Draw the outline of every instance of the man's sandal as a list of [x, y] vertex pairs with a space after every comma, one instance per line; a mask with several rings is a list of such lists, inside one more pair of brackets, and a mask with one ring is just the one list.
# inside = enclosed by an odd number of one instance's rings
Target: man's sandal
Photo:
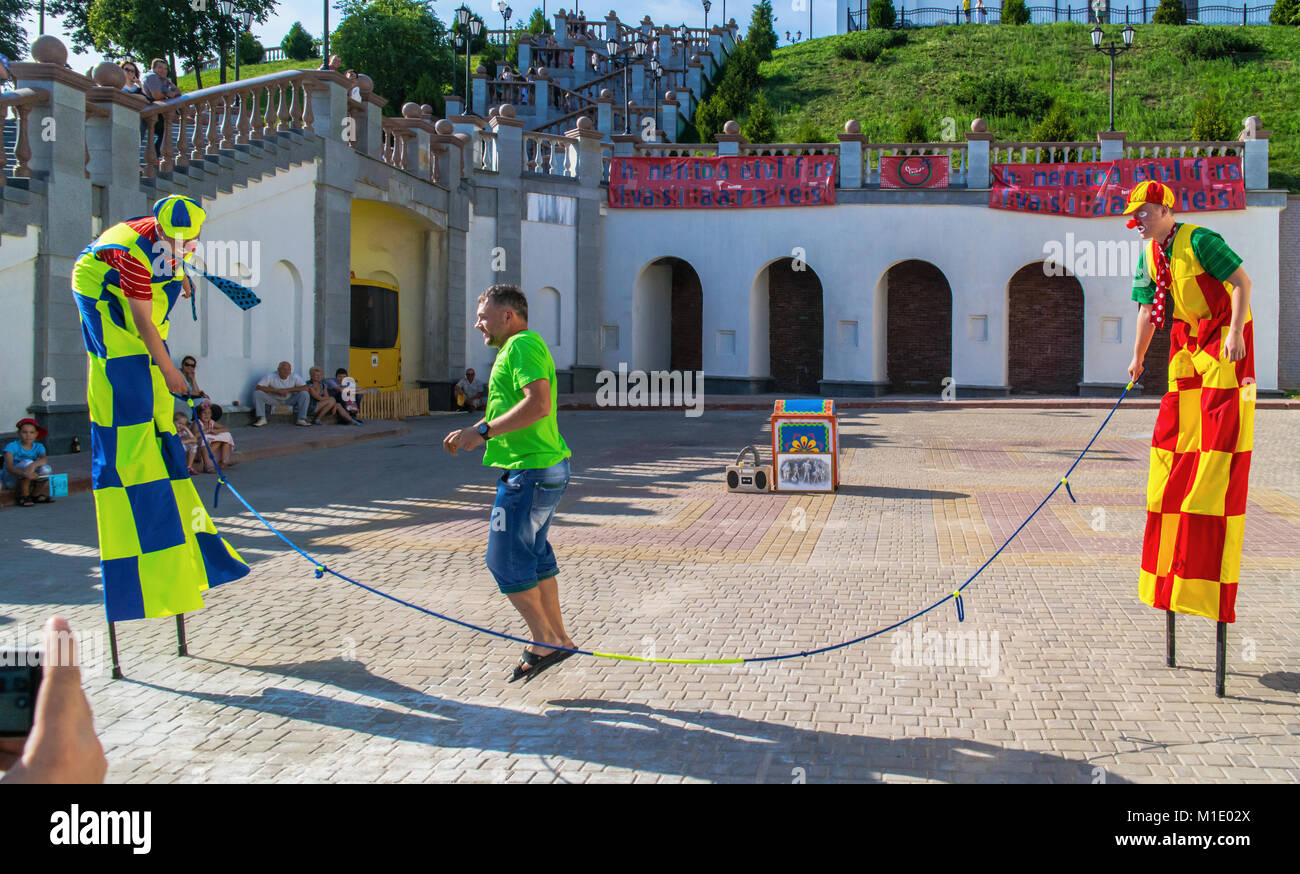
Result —
[[55, 500], [47, 495], [42, 495], [34, 498], [35, 503], [42, 504], [46, 504], [55, 502]]
[[573, 651], [565, 650], [555, 650], [544, 656], [535, 654], [525, 648], [522, 659], [516, 666], [512, 676], [508, 682], [514, 682], [522, 678], [527, 682], [539, 673], [573, 655]]
[[20, 496], [17, 502], [17, 506], [24, 507], [30, 507], [34, 505], [33, 499], [29, 496]]

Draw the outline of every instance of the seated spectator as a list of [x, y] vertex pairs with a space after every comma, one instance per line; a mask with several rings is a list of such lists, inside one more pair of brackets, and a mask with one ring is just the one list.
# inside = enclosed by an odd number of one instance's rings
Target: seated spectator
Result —
[[307, 416], [310, 399], [305, 383], [292, 369], [292, 365], [286, 361], [281, 361], [276, 372], [270, 373], [256, 387], [254, 393], [254, 410], [258, 418], [253, 422], [254, 427], [266, 426], [271, 407], [281, 405], [293, 405], [296, 415], [296, 424], [305, 427], [310, 425]]
[[24, 418], [17, 423], [19, 438], [6, 445], [3, 451], [3, 468], [0, 472], [3, 487], [16, 490], [18, 506], [29, 507], [36, 503], [51, 503], [55, 501], [49, 495], [49, 479], [52, 469], [47, 463], [47, 453], [42, 441], [47, 433], [34, 419]]
[[201, 471], [195, 467], [196, 456], [200, 446], [200, 442], [193, 428], [193, 423], [186, 411], [177, 410], [174, 414], [173, 423], [179, 438], [185, 450], [187, 472], [192, 476], [197, 474]]
[[456, 401], [458, 410], [469, 412], [475, 410], [484, 409], [486, 400], [485, 387], [483, 382], [476, 380], [475, 371], [471, 368], [466, 370], [464, 377], [455, 384]]
[[[222, 412], [220, 407], [206, 401], [198, 407], [194, 428], [201, 432], [218, 466], [222, 468], [234, 466], [232, 456], [235, 449], [233, 438], [228, 428], [218, 423]], [[212, 463], [212, 459], [205, 450], [199, 459], [203, 473], [217, 473]]]
[[355, 69], [349, 69], [343, 74], [348, 81], [348, 86], [349, 90], [348, 95], [350, 100], [361, 102], [361, 91], [359, 85], [359, 75]]
[[[197, 360], [192, 356], [188, 355], [182, 359], [180, 370], [185, 381], [187, 389], [187, 396], [195, 401], [195, 415], [200, 399], [209, 399], [209, 395], [199, 387], [196, 381]], [[183, 399], [177, 399], [177, 407], [189, 413], [189, 405]]]
[[5, 772], [0, 783], [63, 784], [103, 783], [107, 768], [102, 746], [95, 733], [93, 714], [83, 689], [77, 645], [69, 624], [63, 617], [53, 616], [44, 626], [42, 681], [36, 700], [31, 732], [24, 737], [0, 737], [0, 769]]
[[331, 396], [329, 389], [323, 379], [323, 369], [317, 366], [309, 368], [309, 380], [307, 384], [307, 392], [310, 398], [309, 416], [313, 425], [320, 425], [322, 416], [333, 414], [337, 416], [343, 424], [361, 425], [361, 423], [352, 418], [338, 400]]
[[[335, 377], [324, 382], [331, 397], [339, 403], [357, 423], [363, 423], [358, 415], [359, 411], [358, 391], [355, 380], [348, 375], [348, 371], [344, 368], [338, 368]], [[352, 391], [347, 391], [349, 386]]]

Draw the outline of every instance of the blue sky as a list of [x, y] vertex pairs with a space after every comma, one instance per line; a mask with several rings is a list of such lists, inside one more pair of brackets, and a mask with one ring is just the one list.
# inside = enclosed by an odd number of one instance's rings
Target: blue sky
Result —
[[[578, 8], [590, 18], [601, 17], [613, 7], [625, 22], [635, 23], [648, 13], [654, 22], [676, 25], [684, 22], [691, 26], [702, 26], [704, 22], [703, 6], [696, 0], [641, 0], [634, 6], [622, 6], [610, 0], [600, 5], [579, 3]], [[265, 46], [277, 45], [294, 21], [301, 21], [307, 30], [319, 38], [322, 28], [323, 0], [281, 0], [275, 14], [266, 24], [254, 25], [253, 32]], [[813, 4], [813, 23], [817, 36], [834, 32], [835, 4], [830, 0], [773, 0], [777, 32], [783, 39], [784, 30], [807, 29], [809, 3]], [[467, 5], [482, 16], [489, 27], [500, 28], [502, 19], [496, 9], [496, 0], [468, 0]], [[753, 0], [726, 0], [727, 17], [736, 19], [743, 29], [747, 28]], [[102, 59], [92, 51], [70, 58], [71, 66], [83, 71]], [[433, 5], [435, 12], [445, 23], [461, 0], [441, 0]], [[529, 14], [538, 3], [530, 5], [524, 0], [507, 1], [514, 10], [512, 26], [519, 16]], [[59, 37], [71, 46], [59, 22], [46, 15], [46, 32]], [[30, 42], [38, 35], [37, 13], [31, 13], [24, 22]], [[723, 0], [712, 0], [709, 24], [721, 23]], [[546, 9], [549, 16], [560, 8], [569, 9], [572, 0], [547, 0]], [[330, 8], [331, 27], [337, 27], [340, 13]], [[795, 5], [806, 11], [794, 12]]]

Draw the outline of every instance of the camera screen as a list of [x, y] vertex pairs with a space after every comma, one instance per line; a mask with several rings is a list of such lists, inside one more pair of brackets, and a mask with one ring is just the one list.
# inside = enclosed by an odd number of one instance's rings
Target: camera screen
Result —
[[35, 681], [32, 668], [25, 665], [14, 667], [0, 667], [0, 734], [25, 734], [30, 731], [34, 711]]

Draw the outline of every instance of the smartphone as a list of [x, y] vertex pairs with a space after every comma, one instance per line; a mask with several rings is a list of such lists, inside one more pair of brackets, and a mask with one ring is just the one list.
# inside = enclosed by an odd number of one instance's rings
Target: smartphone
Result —
[[30, 734], [33, 724], [36, 699], [41, 682], [43, 654], [41, 650], [33, 648], [0, 647], [0, 737], [24, 737]]

